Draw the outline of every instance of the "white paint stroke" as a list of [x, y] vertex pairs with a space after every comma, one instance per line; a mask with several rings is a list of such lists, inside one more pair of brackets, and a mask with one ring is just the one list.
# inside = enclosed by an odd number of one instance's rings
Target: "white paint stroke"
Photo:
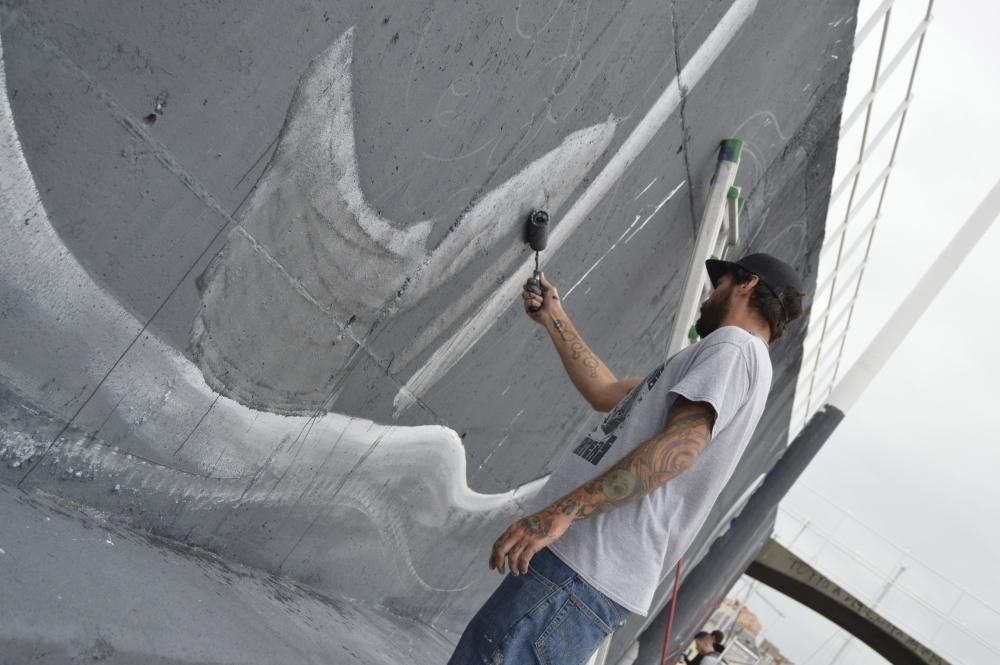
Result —
[[625, 243], [646, 225], [657, 213], [677, 192], [687, 182], [684, 180], [671, 191], [666, 198], [661, 201], [655, 208], [651, 214], [647, 216], [641, 225], [630, 236], [629, 234], [643, 216], [637, 215], [631, 224], [621, 234], [618, 238], [597, 260], [566, 292], [563, 297], [565, 299], [579, 286], [606, 257], [612, 253], [623, 239], [625, 239]]
[[638, 200], [641, 196], [647, 192], [657, 181], [659, 177], [654, 177], [638, 194], [633, 197], [632, 201]]
[[664, 205], [686, 184], [686, 180], [679, 184], [658, 204], [650, 215], [646, 217], [644, 221], [624, 240], [626, 244], [646, 226], [655, 216]]
[[492, 457], [497, 450], [508, 440], [509, 434], [502, 437], [491, 451], [483, 460], [477, 469], [481, 470]]
[[568, 289], [563, 297], [564, 299], [568, 299], [573, 292], [591, 273], [617, 245], [617, 241], [589, 267], [590, 268], [584, 272], [582, 276]]
[[[653, 139], [678, 107], [685, 90], [694, 87], [735, 36], [756, 8], [757, 0], [736, 0], [727, 12], [700, 46], [678, 76], [674, 78], [588, 187], [551, 231], [546, 252], [556, 252], [576, 230]], [[398, 393], [394, 401], [394, 413], [398, 415], [417, 400], [465, 355], [515, 300], [521, 285], [512, 279], [500, 286], [481, 304], [479, 308], [411, 377]], [[530, 273], [533, 264], [527, 259], [521, 267], [522, 274]]]

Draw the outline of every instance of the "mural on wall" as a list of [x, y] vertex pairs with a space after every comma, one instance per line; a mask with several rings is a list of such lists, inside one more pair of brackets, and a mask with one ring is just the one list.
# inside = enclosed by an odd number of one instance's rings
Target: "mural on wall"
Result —
[[[668, 270], [686, 261], [698, 189], [708, 177], [704, 163], [687, 164], [689, 142], [713, 160], [719, 132], [731, 127], [777, 129], [775, 142], [756, 145], [746, 185], [760, 181], [808, 115], [793, 95], [748, 118], [777, 94], [739, 72], [751, 101], [715, 106], [717, 89], [732, 84], [725, 67], [760, 65], [733, 46], [756, 30], [782, 31], [764, 0], [735, 0], [723, 3], [636, 3], [612, 10], [597, 3], [503, 3], [458, 11], [430, 3], [392, 21], [412, 21], [395, 60], [369, 38], [390, 20], [368, 6], [346, 8], [313, 43], [283, 52], [268, 64], [290, 77], [279, 84], [238, 61], [245, 88], [218, 90], [231, 132], [209, 148], [199, 145], [213, 130], [179, 136], [196, 122], [216, 119], [201, 107], [204, 93], [234, 72], [212, 60], [213, 75], [170, 97], [170, 114], [188, 96], [193, 108], [171, 128], [163, 115], [153, 131], [130, 109], [153, 85], [131, 70], [93, 76], [44, 31], [88, 32], [61, 16], [37, 27], [45, 3], [16, 9], [32, 37], [15, 36], [22, 93], [12, 111], [6, 62], [0, 60], [0, 214], [16, 223], [0, 226], [0, 312], [4, 314], [0, 374], [0, 481], [49, 492], [127, 519], [130, 523], [305, 583], [328, 594], [343, 594], [450, 631], [459, 628], [498, 579], [486, 570], [485, 554], [496, 535], [532, 503], [557, 445], [578, 445], [590, 415], [542, 361], [558, 362], [537, 330], [515, 310], [521, 285], [534, 265], [519, 233], [530, 209], [546, 208], [554, 219], [544, 260], [571, 266], [558, 282], [564, 296], [585, 295], [609, 313], [580, 315], [589, 339], [611, 340], [608, 360], [646, 362], [645, 350], [625, 346], [667, 328], [673, 298]], [[385, 183], [392, 161], [372, 145], [386, 120], [449, 117], [468, 88], [473, 58], [489, 94], [454, 124], [415, 129], [398, 149], [423, 158], [403, 161], [399, 183]], [[92, 143], [57, 142], [31, 113], [65, 115], [38, 72], [70, 73], [56, 84], [93, 103], [74, 117], [82, 127], [108, 120]], [[750, 244], [806, 246], [806, 225], [773, 214], [750, 224]], [[197, 194], [166, 221], [128, 197], [149, 185], [162, 200], [184, 189]], [[85, 244], [66, 230], [79, 181], [100, 193], [79, 215], [92, 234]], [[262, 32], [272, 8], [259, 5], [222, 40], [227, 48]], [[99, 64], [110, 39], [138, 39], [150, 22], [142, 15], [93, 41]], [[101, 260], [134, 251], [127, 270], [103, 280]], [[388, 99], [403, 102], [363, 127], [372, 106]], [[146, 291], [124, 283], [147, 279], [140, 250], [154, 252]], [[706, 122], [682, 118], [697, 91]], [[117, 206], [133, 219], [114, 227], [101, 216]], [[86, 158], [111, 164], [98, 176], [78, 167]], [[355, 72], [410, 74], [377, 84]], [[118, 244], [99, 236], [121, 227], [135, 234]], [[770, 202], [787, 178], [782, 172], [761, 196]], [[391, 417], [424, 418], [435, 425], [403, 427]], [[421, 215], [426, 190], [446, 192]], [[476, 22], [468, 37], [448, 32], [457, 23]], [[205, 206], [226, 219], [192, 219]], [[411, 165], [448, 176], [402, 174]], [[810, 59], [794, 76], [824, 71]], [[29, 66], [37, 50], [56, 63]], [[224, 166], [216, 148], [240, 154]], [[649, 268], [663, 268], [649, 281], [635, 278]], [[272, 108], [256, 117], [249, 109], [258, 102]], [[397, 185], [407, 196], [374, 192]], [[621, 215], [599, 220], [602, 205]], [[293, 17], [290, 33], [311, 19]], [[184, 47], [207, 43], [199, 32]], [[376, 394], [378, 411], [362, 400]], [[147, 163], [132, 158], [149, 148]]]
[[[482, 574], [444, 563], [467, 559], [503, 523], [523, 511], [523, 501], [534, 495], [542, 481], [490, 496], [471, 491], [466, 484], [466, 459], [457, 433], [441, 426], [399, 427], [331, 413], [311, 418], [256, 411], [211, 390], [193, 362], [149, 333], [85, 272], [52, 228], [19, 144], [7, 95], [0, 96], [0, 211], [5, 219], [28, 219], [31, 223], [0, 226], [0, 265], [8, 311], [15, 300], [20, 305], [0, 367], [7, 382], [26, 390], [17, 407], [36, 426], [2, 431], [0, 458], [31, 487], [31, 475], [52, 476], [127, 498], [176, 505], [164, 530], [172, 533], [184, 525], [190, 540], [224, 550], [232, 538], [258, 540], [257, 564], [357, 598], [386, 602], [423, 594], [426, 602], [406, 610], [429, 621], [448, 607], [445, 598], [481, 583]], [[158, 460], [136, 455], [86, 434], [66, 431], [55, 441], [46, 440], [45, 414], [55, 410], [40, 393], [30, 395], [37, 347], [51, 348], [68, 357], [103, 357], [127, 346], [138, 335], [142, 341], [128, 350], [125, 376], [90, 374], [123, 416], [134, 423], [132, 447], [144, 445], [164, 451]], [[431, 569], [422, 568], [427, 552], [434, 550], [440, 533], [451, 534], [446, 546], [452, 552]], [[273, 526], [249, 534], [241, 514], [272, 515]], [[202, 416], [192, 430], [182, 424]], [[0, 85], [7, 87], [0, 59]]]
[[[219, 391], [253, 407], [284, 413], [311, 413], [333, 402], [341, 372], [374, 323], [417, 305], [437, 286], [455, 277], [477, 256], [493, 250], [498, 256], [456, 303], [447, 308], [407, 346], [394, 352], [397, 368], [432, 345], [435, 337], [461, 319], [502, 279], [505, 296], [520, 285], [520, 278], [511, 274], [511, 264], [527, 251], [520, 241], [498, 250], [497, 240], [516, 236], [531, 209], [544, 208], [555, 214], [612, 141], [616, 119], [569, 134], [558, 147], [528, 164], [512, 178], [478, 198], [449, 228], [436, 248], [426, 247], [434, 219], [405, 225], [383, 218], [366, 200], [359, 183], [352, 96], [351, 68], [354, 32], [352, 28], [310, 64], [299, 84], [272, 160], [247, 209], [211, 268], [204, 287], [203, 305], [193, 327], [192, 348], [210, 384]], [[294, 346], [294, 352], [277, 356], [267, 350], [279, 340]], [[312, 322], [290, 334], [288, 321]]]
[[[257, 543], [240, 558], [339, 593], [389, 604], [424, 620], [459, 619], [467, 609], [453, 597], [491, 583], [478, 569], [452, 563], [476, 560], [481, 545], [523, 510], [545, 478], [500, 494], [483, 495], [468, 489], [462, 444], [454, 430], [439, 426], [400, 427], [324, 412], [333, 381], [360, 341], [350, 330], [366, 331], [376, 320], [417, 305], [437, 284], [454, 277], [476, 256], [517, 231], [530, 209], [545, 208], [555, 215], [611, 143], [617, 119], [571, 133], [555, 148], [473, 203], [433, 250], [426, 246], [434, 219], [405, 226], [384, 218], [366, 202], [359, 183], [351, 93], [351, 61], [354, 33], [351, 29], [309, 65], [294, 96], [275, 154], [247, 209], [204, 278], [202, 306], [194, 323], [192, 345], [197, 364], [159, 339], [86, 273], [49, 222], [18, 140], [7, 97], [0, 104], [0, 180], [6, 217], [31, 219], [29, 226], [5, 225], [1, 269], [11, 300], [27, 311], [17, 321], [1, 368], [8, 383], [25, 391], [18, 406], [36, 416], [4, 432], [0, 456], [29, 488], [36, 473], [81, 483], [64, 494], [87, 497], [93, 486], [167, 513], [164, 531], [224, 552], [234, 540]], [[511, 268], [526, 252], [519, 243], [501, 249], [489, 269], [399, 356], [402, 364], [416, 357], [443, 332], [465, 318], [460, 350], [452, 362], [429, 361], [434, 379], [451, 367], [515, 298], [521, 280]], [[37, 356], [28, 347], [57, 349], [53, 364], [86, 358], [87, 383], [117, 417], [131, 424], [125, 441], [63, 428], [53, 440], [42, 439], [59, 410], [41, 390], [32, 395]], [[552, 234], [549, 251], [557, 251], [675, 109], [681, 93], [676, 77], [658, 104]], [[293, 366], [261, 364], [266, 345], [301, 344]], [[728, 40], [756, 3], [740, 0], [737, 22], [727, 21], [719, 31]], [[695, 83], [712, 58], [701, 58], [687, 71]], [[285, 327], [290, 320], [317, 322], [292, 336]]]

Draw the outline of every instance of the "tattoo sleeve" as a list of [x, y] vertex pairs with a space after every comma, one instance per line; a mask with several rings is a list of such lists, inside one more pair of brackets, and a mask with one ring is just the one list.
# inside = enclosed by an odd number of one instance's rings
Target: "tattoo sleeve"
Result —
[[574, 361], [579, 360], [587, 369], [591, 378], [596, 378], [598, 373], [599, 361], [593, 353], [579, 337], [578, 335], [568, 328], [566, 324], [559, 318], [553, 316], [552, 321], [553, 327], [563, 342], [565, 342], [569, 347], [571, 357]]
[[608, 471], [557, 501], [552, 507], [563, 514], [574, 516], [574, 521], [610, 510], [620, 505], [637, 500], [682, 473], [691, 466], [710, 440], [716, 414], [711, 406], [702, 402], [693, 403], [679, 396], [672, 406], [665, 429], [639, 446]]

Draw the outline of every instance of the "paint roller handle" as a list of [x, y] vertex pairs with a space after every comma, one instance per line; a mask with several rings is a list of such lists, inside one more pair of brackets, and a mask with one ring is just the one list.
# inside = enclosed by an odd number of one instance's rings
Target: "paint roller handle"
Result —
[[[544, 295], [541, 283], [541, 271], [535, 270], [531, 279], [529, 279], [525, 288], [533, 294], [543, 298], [544, 303]], [[532, 305], [528, 307], [529, 312], [535, 314], [541, 311], [542, 307], [541, 305]]]
[[544, 276], [540, 271], [536, 270], [524, 285], [522, 295], [526, 313], [536, 322], [541, 323], [540, 313], [552, 311], [558, 304], [559, 299], [557, 289]]

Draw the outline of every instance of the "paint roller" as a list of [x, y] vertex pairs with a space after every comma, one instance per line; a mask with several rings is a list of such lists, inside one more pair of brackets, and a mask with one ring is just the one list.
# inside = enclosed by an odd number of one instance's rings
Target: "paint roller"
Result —
[[[535, 267], [532, 278], [527, 286], [527, 290], [542, 297], [541, 274], [539, 266], [539, 253], [545, 249], [547, 242], [549, 215], [545, 210], [535, 210], [530, 213], [526, 224], [525, 235], [526, 241], [535, 253]], [[528, 310], [533, 313], [537, 313], [540, 308], [532, 306]]]

